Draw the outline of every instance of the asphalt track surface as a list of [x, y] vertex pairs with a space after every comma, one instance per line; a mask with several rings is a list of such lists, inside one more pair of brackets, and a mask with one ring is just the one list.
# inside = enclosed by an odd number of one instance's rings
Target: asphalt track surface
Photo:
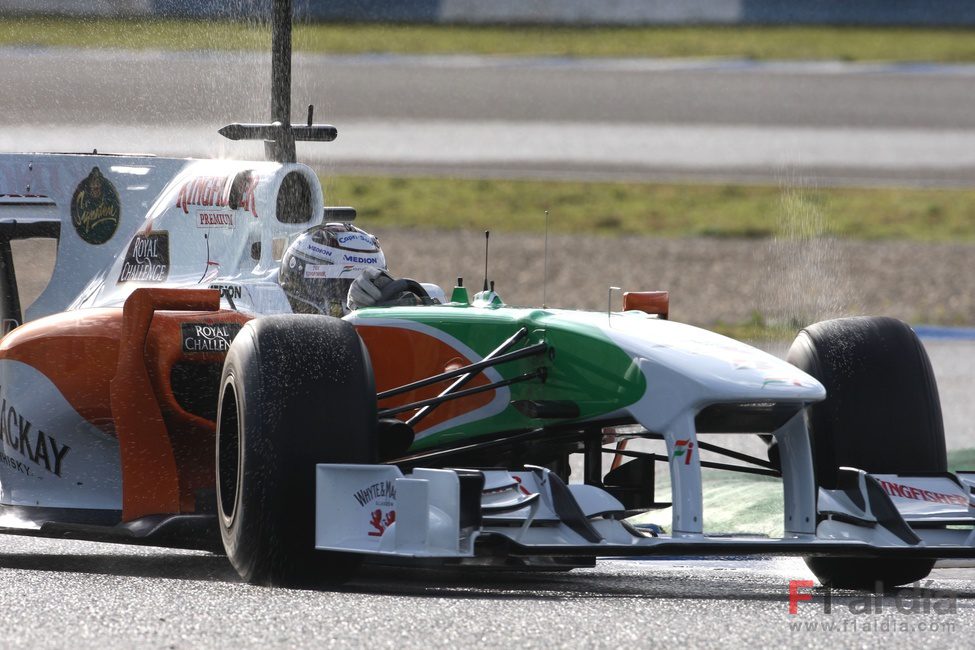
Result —
[[[975, 167], [975, 72], [970, 68], [627, 61], [591, 62], [387, 57], [297, 57], [295, 102], [316, 101], [319, 116], [342, 127], [338, 143], [316, 146], [314, 162], [331, 170], [552, 177], [779, 181], [797, 174], [823, 183], [969, 184]], [[255, 647], [260, 646], [447, 647], [791, 646], [940, 647], [970, 644], [974, 623], [972, 569], [936, 569], [930, 588], [959, 592], [954, 613], [900, 613], [891, 594], [863, 615], [860, 596], [834, 593], [831, 614], [823, 613], [822, 590], [793, 617], [788, 614], [788, 580], [811, 578], [799, 559], [608, 561], [598, 567], [559, 574], [478, 573], [374, 568], [343, 589], [314, 591], [258, 588], [242, 584], [224, 558], [207, 554], [5, 536], [0, 539], [0, 600], [5, 606], [3, 646], [17, 647]], [[0, 150], [109, 150], [201, 155], [260, 155], [260, 148], [236, 148], [213, 133], [223, 123], [267, 118], [267, 60], [261, 56], [6, 50], [0, 72]], [[971, 439], [971, 342], [929, 344], [941, 387], [951, 447]]]
[[797, 614], [789, 615], [789, 581], [812, 578], [799, 559], [764, 559], [733, 562], [684, 560], [606, 561], [594, 568], [562, 573], [527, 573], [370, 568], [356, 581], [339, 589], [318, 591], [255, 587], [240, 583], [224, 557], [200, 553], [9, 537], [0, 551], [0, 598], [5, 604], [3, 646], [36, 648], [363, 647], [373, 648], [464, 647], [695, 647], [960, 647], [969, 645], [975, 621], [973, 570], [939, 569], [920, 587], [934, 592], [926, 613], [917, 594], [909, 589], [866, 601], [861, 593], [832, 592], [831, 611], [825, 614], [825, 591], [812, 589], [813, 601], [797, 603]]
[[[294, 70], [296, 107], [315, 102], [319, 119], [340, 126], [338, 142], [303, 146], [299, 156], [327, 170], [351, 172], [602, 179], [740, 181], [965, 186], [975, 178], [975, 67], [825, 63], [758, 63], [738, 61], [528, 59], [456, 56], [421, 57], [296, 55]], [[0, 79], [0, 150], [69, 150], [136, 151], [174, 155], [262, 156], [260, 144], [231, 144], [215, 134], [217, 127], [232, 121], [266, 121], [268, 114], [268, 57], [256, 54], [132, 52], [105, 50], [4, 49]], [[304, 109], [295, 108], [294, 121], [304, 120]]]
[[[370, 567], [354, 582], [337, 589], [305, 590], [257, 587], [242, 583], [224, 557], [204, 553], [0, 535], [0, 602], [5, 603], [3, 646], [32, 648], [367, 647], [522, 647], [785, 647], [960, 647], [970, 645], [975, 626], [975, 569], [940, 567], [920, 586], [931, 594], [926, 607], [920, 593], [905, 588], [876, 599], [856, 592], [832, 592], [830, 612], [825, 611], [826, 591], [814, 588], [812, 601], [798, 603], [796, 615], [789, 615], [789, 580], [812, 580], [812, 575], [798, 558], [756, 558], [604, 560], [594, 568], [561, 573], [542, 573]], [[941, 385], [947, 423], [957, 422], [973, 391], [970, 366], [957, 351], [963, 350], [970, 360], [974, 341], [925, 341]]]

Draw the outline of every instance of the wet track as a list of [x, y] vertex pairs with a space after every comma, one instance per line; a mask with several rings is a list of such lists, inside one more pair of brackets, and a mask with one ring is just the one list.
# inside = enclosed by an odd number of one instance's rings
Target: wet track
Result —
[[[831, 612], [824, 613], [824, 591], [816, 591], [812, 602], [799, 602], [797, 615], [789, 615], [788, 580], [811, 578], [800, 559], [763, 559], [741, 562], [666, 560], [642, 561], [605, 561], [596, 568], [546, 574], [412, 570], [373, 567], [355, 582], [335, 591], [304, 591], [241, 585], [224, 558], [205, 554], [7, 537], [0, 555], [0, 598], [6, 605], [4, 645], [23, 647], [257, 647], [268, 646], [337, 647], [653, 647], [671, 645], [701, 647], [802, 645], [812, 647], [940, 647], [965, 645], [975, 625], [973, 570], [938, 569], [925, 589], [952, 592], [935, 594], [928, 612], [899, 613], [894, 594], [870, 603], [870, 614], [861, 595], [840, 591], [831, 594]], [[910, 590], [902, 590], [900, 603], [907, 610], [915, 597]]]
[[[619, 647], [693, 643], [694, 647], [756, 646], [861, 647], [907, 646], [936, 648], [966, 644], [975, 628], [975, 568], [938, 568], [924, 589], [952, 592], [936, 594], [940, 609], [907, 613], [918, 594], [903, 589], [876, 601], [851, 592], [833, 592], [830, 613], [824, 613], [825, 591], [815, 589], [812, 603], [799, 602], [797, 615], [788, 614], [788, 581], [813, 579], [801, 560], [795, 558], [608, 560], [593, 568], [561, 573], [529, 573], [369, 567], [357, 581], [338, 589], [304, 590], [253, 587], [242, 583], [224, 557], [201, 553], [0, 535], [0, 602], [6, 603], [4, 645], [16, 647], [257, 647], [268, 646], [339, 647]], [[951, 447], [972, 439], [969, 399], [975, 388], [970, 370], [975, 341], [926, 341], [941, 387]], [[954, 611], [945, 611], [954, 598]]]
[[[319, 165], [335, 170], [607, 178], [678, 178], [776, 181], [799, 174], [834, 183], [863, 182], [966, 185], [975, 177], [975, 70], [968, 68], [909, 69], [835, 64], [754, 66], [743, 63], [498, 61], [474, 58], [298, 57], [295, 102], [316, 102], [319, 116], [340, 126], [340, 141], [306, 150]], [[4, 602], [4, 647], [239, 647], [278, 646], [460, 647], [781, 646], [913, 646], [938, 648], [969, 643], [975, 626], [975, 569], [937, 569], [931, 588], [959, 591], [956, 612], [900, 613], [892, 596], [881, 601], [882, 612], [854, 614], [851, 594], [833, 594], [833, 612], [824, 614], [821, 591], [794, 616], [788, 615], [788, 580], [812, 577], [798, 559], [608, 561], [594, 568], [550, 575], [371, 568], [361, 579], [339, 590], [303, 591], [252, 587], [241, 583], [224, 558], [208, 554], [0, 536], [0, 602]], [[202, 155], [262, 155], [259, 146], [238, 147], [219, 138], [214, 129], [229, 121], [265, 120], [267, 109], [266, 59], [260, 56], [7, 50], [0, 71], [0, 150], [110, 150]], [[927, 343], [940, 383], [950, 448], [971, 447], [975, 436], [973, 341]]]

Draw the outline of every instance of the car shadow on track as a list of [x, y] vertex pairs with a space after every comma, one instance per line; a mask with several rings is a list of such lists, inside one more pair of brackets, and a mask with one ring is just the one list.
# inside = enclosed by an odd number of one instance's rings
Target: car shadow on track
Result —
[[227, 582], [240, 582], [239, 577], [225, 557], [213, 555], [171, 555], [167, 554], [149, 555], [73, 554], [68, 555], [45, 553], [32, 554], [18, 553], [8, 554], [0, 553], [0, 569], [109, 575], [148, 578], [193, 580]]
[[[366, 566], [353, 581], [344, 585], [324, 585], [301, 589], [312, 592], [469, 600], [544, 601], [590, 600], [613, 598], [751, 601], [781, 603], [788, 598], [788, 577], [741, 568], [711, 570], [692, 564], [662, 568], [647, 564], [622, 565], [609, 561], [594, 568], [571, 571], [531, 571], [474, 567], [428, 568], [382, 566]], [[240, 584], [241, 580], [225, 556], [195, 552], [169, 552], [165, 550], [126, 547], [116, 552], [74, 552], [74, 548], [64, 548], [62, 552], [51, 552], [50, 547], [36, 553], [30, 547], [0, 554], [0, 569], [171, 580], [186, 580]], [[863, 595], [857, 592], [834, 591], [832, 597], [836, 606]], [[959, 600], [975, 600], [975, 589], [954, 591]], [[951, 580], [951, 587], [957, 589], [961, 581]], [[887, 597], [903, 592], [909, 589], [888, 592]]]
[[519, 600], [553, 600], [615, 598], [688, 598], [781, 601], [782, 593], [769, 591], [766, 584], [753, 590], [742, 590], [740, 585], [716, 585], [713, 576], [690, 577], [685, 573], [678, 577], [671, 573], [656, 574], [650, 570], [634, 574], [622, 574], [612, 570], [593, 569], [570, 571], [521, 571], [502, 569], [468, 568], [433, 569], [367, 567], [356, 580], [344, 586], [339, 590], [353, 593], [460, 599]]
[[[364, 566], [355, 580], [343, 585], [303, 586], [302, 591], [430, 598], [544, 601], [629, 597], [636, 598], [685, 598], [781, 601], [782, 593], [777, 589], [769, 590], [767, 580], [752, 589], [742, 589], [742, 585], [712, 572], [696, 573], [692, 568], [677, 575], [672, 571], [658, 573], [652, 570], [621, 572], [615, 567], [566, 571], [532, 571], [473, 567], [427, 568], [380, 566]], [[225, 556], [127, 547], [116, 550], [99, 546], [94, 553], [71, 547], [57, 547], [63, 552], [52, 552], [48, 546], [35, 553], [31, 547], [13, 552], [0, 553], [0, 569], [155, 579], [206, 581], [241, 584], [241, 580]]]
[[[611, 563], [592, 569], [556, 572], [499, 570], [476, 568], [424, 569], [391, 567], [366, 567], [360, 576], [349, 584], [330, 590], [353, 593], [460, 599], [523, 600], [561, 600], [619, 598], [746, 601], [784, 602], [788, 600], [789, 577], [746, 569], [708, 570], [694, 565], [658, 571], [651, 566], [623, 570]], [[865, 592], [834, 590], [830, 593], [834, 603], [841, 605], [853, 599], [862, 599]], [[953, 580], [951, 587], [958, 600], [975, 599], [975, 589], [965, 585], [961, 591]], [[909, 586], [887, 591], [884, 598], [913, 594]], [[825, 590], [819, 586], [812, 591], [814, 598], [822, 598]]]

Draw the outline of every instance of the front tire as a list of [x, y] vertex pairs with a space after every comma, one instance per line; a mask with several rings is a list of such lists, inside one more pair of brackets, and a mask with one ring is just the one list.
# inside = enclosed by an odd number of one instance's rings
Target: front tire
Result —
[[320, 463], [376, 463], [376, 395], [368, 355], [352, 325], [338, 319], [309, 315], [285, 315], [256, 319], [243, 327], [230, 347], [224, 364], [217, 420], [216, 463], [218, 517], [226, 554], [242, 578], [254, 584], [291, 585], [343, 582], [352, 576], [360, 564], [359, 556], [315, 550], [315, 464]]
[[[827, 398], [809, 408], [809, 421], [817, 485], [827, 488], [836, 488], [839, 466], [850, 466], [872, 473], [895, 473], [910, 474], [947, 471], [947, 463], [942, 416], [936, 383], [927, 354], [914, 332], [907, 324], [892, 318], [862, 317], [823, 321], [802, 330], [790, 349], [787, 360], [820, 381], [826, 389]], [[928, 576], [934, 564], [933, 560], [895, 561], [891, 560], [814, 557], [804, 559], [821, 583], [839, 587], [873, 589], [878, 581], [888, 588], [913, 582]]]

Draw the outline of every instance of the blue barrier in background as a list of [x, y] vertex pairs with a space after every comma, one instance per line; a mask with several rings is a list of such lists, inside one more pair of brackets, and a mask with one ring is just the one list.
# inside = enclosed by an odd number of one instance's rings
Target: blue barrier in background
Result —
[[975, 328], [931, 326], [927, 325], [921, 325], [917, 326], [912, 326], [917, 335], [922, 338], [945, 340], [964, 340], [975, 341]]
[[266, 0], [235, 0], [229, 2], [225, 0], [151, 0], [148, 4], [148, 14], [152, 16], [192, 18], [240, 18], [244, 17], [263, 18], [269, 17], [271, 3]]
[[296, 2], [295, 8], [299, 17], [316, 21], [384, 22], [402, 22], [435, 23], [441, 21], [441, 0], [345, 0], [340, 2], [321, 0], [313, 0], [306, 3]]
[[[300, 20], [362, 22], [555, 24], [602, 24], [625, 25], [658, 24], [832, 24], [838, 25], [975, 26], [975, 0], [615, 0], [611, 2], [604, 0], [294, 0], [296, 17]], [[203, 18], [257, 18], [269, 15], [270, 0], [115, 0], [95, 2], [86, 5], [73, 0], [0, 0], [0, 13]]]
[[975, 24], [975, 3], [971, 0], [741, 0], [741, 11], [738, 22], [757, 24], [827, 24], [850, 25], [937, 25], [950, 26]]
[[[372, 22], [403, 22], [432, 23], [441, 22], [441, 0], [294, 0], [295, 17], [302, 20], [325, 21]], [[270, 15], [271, 3], [267, 0], [237, 0], [229, 2], [225, 0], [150, 0], [149, 14], [165, 17], [214, 18], [266, 17]]]

